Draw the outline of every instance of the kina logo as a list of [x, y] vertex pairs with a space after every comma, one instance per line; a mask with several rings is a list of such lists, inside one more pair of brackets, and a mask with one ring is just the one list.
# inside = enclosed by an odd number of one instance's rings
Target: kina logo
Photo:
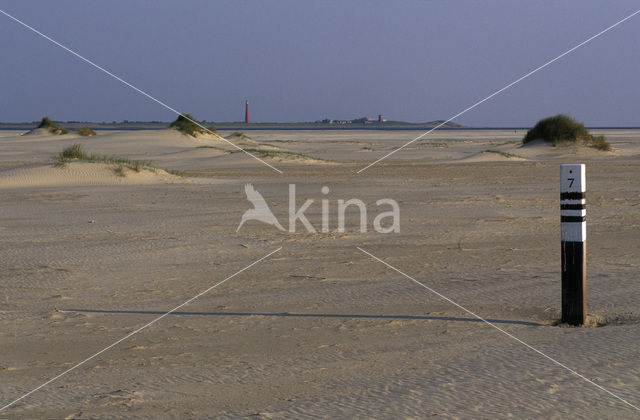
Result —
[[[317, 233], [316, 229], [304, 214], [316, 200], [308, 199], [298, 207], [296, 196], [296, 184], [289, 184], [288, 230], [283, 227], [269, 207], [263, 196], [250, 184], [246, 184], [244, 190], [247, 199], [254, 207], [245, 211], [237, 228], [236, 233], [249, 221], [258, 221], [275, 227], [279, 230], [295, 233], [299, 221], [309, 233]], [[368, 231], [369, 224], [367, 206], [361, 199], [353, 198], [346, 200], [341, 199], [337, 200], [337, 217], [330, 217], [330, 211], [335, 208], [327, 197], [320, 199], [321, 207], [321, 233], [329, 233], [331, 222], [337, 219], [337, 226], [333, 225], [336, 232], [345, 233], [346, 212], [349, 207], [355, 209], [360, 225], [360, 232], [364, 233]], [[373, 221], [373, 229], [379, 233], [400, 233], [400, 209], [398, 203], [392, 199], [385, 198], [375, 201], [376, 206], [390, 206], [390, 211], [384, 211], [377, 214]], [[323, 186], [320, 191], [326, 197], [330, 191], [328, 186]], [[351, 217], [355, 216], [351, 210]]]
[[285, 230], [271, 211], [263, 197], [251, 184], [246, 184], [244, 189], [247, 199], [253, 204], [253, 208], [246, 211], [243, 215], [240, 223], [236, 231], [237, 233], [239, 230], [246, 221], [255, 220], [277, 227], [280, 231], [285, 231]]

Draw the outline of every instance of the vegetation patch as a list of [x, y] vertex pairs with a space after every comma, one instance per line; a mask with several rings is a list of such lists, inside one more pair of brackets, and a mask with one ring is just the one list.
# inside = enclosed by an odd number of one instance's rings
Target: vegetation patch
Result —
[[90, 128], [82, 127], [78, 127], [77, 129], [77, 133], [81, 136], [94, 136], [96, 135], [95, 131]]
[[448, 148], [448, 144], [443, 142], [427, 142], [425, 143], [422, 144], [426, 147], [443, 148]]
[[601, 135], [597, 136], [592, 136], [586, 141], [586, 145], [603, 151], [611, 151], [612, 149], [611, 145], [607, 142], [605, 136]]
[[168, 173], [176, 176], [183, 177], [184, 177], [184, 172], [179, 170], [164, 170]]
[[233, 132], [233, 133], [225, 138], [229, 139], [242, 140], [247, 140], [252, 141], [253, 139], [244, 133], [242, 132]]
[[84, 151], [81, 144], [76, 143], [64, 149], [57, 156], [58, 161], [63, 160], [85, 160], [89, 157]]
[[[195, 118], [189, 114], [185, 113], [178, 116], [178, 117], [175, 121], [171, 123], [170, 128], [174, 128], [186, 135], [196, 137], [199, 135], [207, 133], [208, 131], [198, 124], [196, 122]], [[212, 126], [208, 128], [211, 132], [215, 133], [215, 127]]]
[[[244, 151], [248, 152], [256, 156], [263, 158], [286, 158], [298, 160], [319, 160], [321, 159], [316, 159], [307, 155], [296, 153], [284, 151], [268, 150], [252, 148], [244, 148]], [[236, 149], [236, 151], [232, 151], [232, 153], [242, 152]]]
[[197, 146], [197, 148], [212, 149], [220, 151], [227, 153], [232, 153], [232, 150], [227, 149], [220, 147], [208, 145], [200, 145], [202, 146]]
[[125, 177], [126, 175], [125, 171], [124, 170], [124, 166], [120, 165], [117, 165], [117, 166], [113, 168], [113, 170], [116, 175], [116, 176]]
[[46, 116], [44, 117], [43, 117], [38, 127], [36, 128], [42, 128], [48, 130], [51, 134], [60, 135], [69, 133], [68, 129], [59, 126], [48, 117]]
[[574, 144], [580, 144], [595, 148], [599, 150], [610, 151], [611, 147], [604, 136], [594, 136], [590, 134], [583, 124], [576, 121], [564, 114], [559, 114], [554, 116], [545, 118], [539, 121], [533, 128], [528, 131], [523, 139], [523, 144], [540, 139], [555, 146]]
[[120, 176], [124, 176], [124, 169], [127, 168], [139, 173], [144, 169], [150, 170], [155, 172], [157, 168], [152, 165], [151, 161], [130, 160], [130, 159], [112, 156], [103, 156], [88, 154], [84, 151], [81, 144], [76, 143], [64, 149], [54, 157], [56, 167], [65, 167], [70, 161], [82, 161], [98, 163], [103, 163], [115, 165], [114, 172]]

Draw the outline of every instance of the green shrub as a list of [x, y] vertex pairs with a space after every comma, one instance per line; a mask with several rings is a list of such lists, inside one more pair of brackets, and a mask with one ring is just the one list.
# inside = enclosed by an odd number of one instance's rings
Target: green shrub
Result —
[[95, 131], [90, 128], [80, 127], [78, 127], [77, 130], [78, 134], [82, 136], [94, 136], [96, 135]]
[[60, 127], [46, 116], [42, 118], [41, 122], [37, 128], [42, 128], [47, 129], [50, 133], [58, 135], [63, 134], [67, 134], [68, 132], [67, 128]]
[[555, 146], [566, 144], [582, 144], [602, 150], [612, 150], [610, 145], [603, 136], [593, 137], [582, 124], [563, 114], [559, 114], [554, 116], [545, 118], [539, 121], [533, 128], [528, 131], [523, 139], [523, 144], [540, 139]]
[[189, 114], [185, 114], [178, 115], [178, 117], [175, 121], [171, 123], [170, 127], [174, 128], [187, 135], [195, 137], [200, 134], [204, 134], [208, 131], [203, 128], [194, 122], [197, 121]]

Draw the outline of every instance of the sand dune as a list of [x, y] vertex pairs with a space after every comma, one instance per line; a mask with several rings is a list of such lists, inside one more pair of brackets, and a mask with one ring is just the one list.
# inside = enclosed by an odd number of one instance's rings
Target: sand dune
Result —
[[51, 164], [30, 164], [15, 168], [0, 170], [0, 188], [15, 188], [39, 186], [51, 186], [110, 185], [131, 185], [161, 183], [183, 183], [189, 181], [184, 178], [170, 174], [163, 170], [141, 169], [138, 173], [132, 169], [111, 164], [84, 162], [72, 162], [63, 167], [56, 167]]
[[59, 134], [51, 133], [49, 129], [43, 128], [36, 128], [31, 130], [30, 130], [22, 134], [24, 136], [35, 136], [39, 137], [62, 136], [60, 135], [69, 136], [78, 136], [76, 132], [72, 131], [67, 132], [69, 133], [63, 134]]

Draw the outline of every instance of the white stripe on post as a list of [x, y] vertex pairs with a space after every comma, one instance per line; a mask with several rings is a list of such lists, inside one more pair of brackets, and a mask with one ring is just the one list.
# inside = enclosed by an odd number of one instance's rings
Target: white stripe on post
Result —
[[586, 187], [585, 164], [563, 164], [560, 169], [561, 203], [562, 275], [562, 321], [574, 325], [579, 325], [584, 323], [586, 319], [586, 199], [585, 195]]

